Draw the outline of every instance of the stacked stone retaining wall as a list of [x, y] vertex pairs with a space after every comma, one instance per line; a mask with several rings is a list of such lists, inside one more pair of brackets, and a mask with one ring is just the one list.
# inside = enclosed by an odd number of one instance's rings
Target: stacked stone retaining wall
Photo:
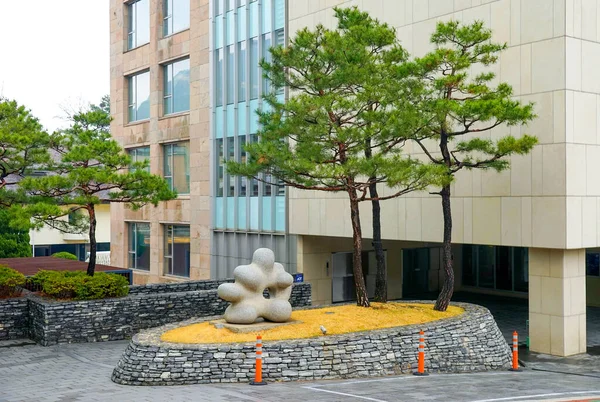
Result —
[[[424, 329], [426, 338], [425, 355], [426, 371], [449, 373], [482, 371], [506, 368], [510, 365], [510, 350], [490, 312], [483, 307], [462, 303], [453, 303], [465, 309], [465, 313], [459, 316], [424, 324], [340, 335], [324, 336], [318, 338], [263, 342], [263, 378], [269, 381], [313, 380], [378, 376], [410, 372], [416, 368], [419, 331]], [[161, 342], [160, 336], [166, 331], [180, 325], [202, 321], [193, 320], [176, 326], [172, 324], [139, 333], [133, 338], [113, 372], [112, 380], [120, 384], [135, 385], [167, 385], [213, 383], [247, 382], [254, 378], [255, 349], [253, 343], [241, 344], [177, 344]]]
[[[162, 291], [165, 287], [154, 293], [146, 292], [135, 292], [123, 298], [106, 299], [86, 301], [56, 301], [33, 295], [29, 297], [31, 332], [32, 339], [45, 346], [61, 343], [95, 342], [128, 339], [139, 330], [185, 320], [195, 317], [205, 317], [223, 314], [228, 304], [219, 298], [214, 285], [211, 290], [180, 291], [167, 293]], [[293, 286], [290, 301], [293, 307], [311, 306], [311, 284], [301, 283]]]
[[220, 284], [225, 283], [233, 282], [233, 279], [223, 279], [221, 280], [208, 280], [192, 281], [173, 283], [152, 284], [142, 285], [134, 285], [130, 286], [130, 295], [147, 294], [166, 293], [181, 292], [217, 289]]
[[28, 301], [26, 297], [19, 297], [21, 298], [0, 299], [0, 341], [23, 338], [27, 338], [29, 335], [29, 316]]

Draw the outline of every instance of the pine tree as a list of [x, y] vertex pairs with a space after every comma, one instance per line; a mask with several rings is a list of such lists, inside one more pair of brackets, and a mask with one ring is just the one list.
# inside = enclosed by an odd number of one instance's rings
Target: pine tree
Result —
[[515, 154], [527, 154], [538, 141], [535, 137], [524, 135], [518, 138], [510, 135], [495, 140], [489, 139], [489, 131], [497, 127], [502, 128], [526, 124], [534, 118], [533, 104], [524, 104], [513, 98], [513, 90], [507, 83], [500, 83], [496, 86], [491, 85], [496, 76], [485, 68], [497, 62], [499, 53], [506, 49], [506, 45], [491, 42], [492, 32], [480, 22], [464, 25], [454, 21], [438, 23], [430, 41], [436, 46], [434, 50], [404, 66], [413, 76], [414, 91], [419, 100], [415, 107], [421, 111], [425, 124], [413, 139], [432, 165], [444, 167], [448, 179], [437, 194], [441, 196], [444, 223], [443, 240], [443, 264], [446, 277], [435, 306], [436, 310], [445, 311], [451, 299], [454, 286], [454, 274], [452, 264], [451, 237], [452, 226], [450, 182], [461, 169], [490, 169], [501, 171], [509, 168], [508, 156]]
[[49, 161], [48, 149], [50, 138], [39, 122], [28, 109], [14, 101], [0, 98], [0, 207], [8, 207], [24, 201], [23, 194], [19, 194], [15, 186], [25, 175], [30, 174], [32, 170]]
[[[54, 174], [39, 178], [29, 177], [20, 182], [21, 187], [32, 197], [27, 211], [37, 220], [62, 231], [79, 233], [87, 229], [90, 245], [90, 257], [87, 270], [88, 275], [93, 276], [96, 262], [96, 205], [103, 203], [123, 203], [135, 209], [150, 203], [156, 206], [158, 202], [175, 198], [177, 194], [172, 191], [164, 178], [151, 174], [147, 171], [148, 161], [132, 163], [131, 158], [111, 136], [109, 128], [111, 119], [106, 107], [92, 105], [89, 109], [75, 114], [70, 128], [54, 134], [52, 140], [52, 149], [59, 157], [45, 168]], [[71, 221], [63, 219], [70, 213], [72, 217]]]

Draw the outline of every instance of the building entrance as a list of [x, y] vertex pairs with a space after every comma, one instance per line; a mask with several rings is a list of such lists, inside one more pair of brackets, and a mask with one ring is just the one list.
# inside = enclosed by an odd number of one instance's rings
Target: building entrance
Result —
[[430, 248], [418, 248], [414, 249], [407, 249], [403, 250], [403, 298], [417, 298], [430, 292], [431, 291], [429, 284], [430, 258]]

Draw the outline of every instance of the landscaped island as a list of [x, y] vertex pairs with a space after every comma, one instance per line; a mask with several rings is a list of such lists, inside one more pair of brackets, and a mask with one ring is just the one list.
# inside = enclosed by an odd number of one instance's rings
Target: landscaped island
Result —
[[[504, 369], [510, 367], [510, 350], [490, 312], [483, 307], [464, 303], [453, 303], [449, 312], [441, 313], [444, 318], [433, 316], [432, 301], [405, 304], [389, 304], [382, 308], [363, 308], [352, 306], [338, 306], [294, 311], [292, 318], [305, 324], [288, 324], [263, 333], [263, 380], [268, 381], [310, 380], [378, 376], [412, 372], [416, 368], [419, 331], [425, 331], [425, 370], [431, 372], [469, 372]], [[249, 382], [254, 376], [255, 350], [255, 333], [232, 334], [223, 328], [210, 329], [209, 322], [223, 318], [217, 316], [199, 318], [142, 331], [133, 337], [112, 375], [112, 380], [120, 384], [135, 385], [167, 385], [230, 382]], [[219, 339], [207, 344], [208, 335], [202, 333], [203, 328], [209, 331], [221, 331]], [[306, 331], [297, 329], [309, 322], [309, 316], [318, 317]], [[377, 321], [381, 321], [381, 329], [368, 330], [367, 326]], [[364, 313], [363, 317], [353, 314], [354, 309]], [[321, 334], [320, 325], [326, 328], [326, 335]], [[277, 333], [280, 340], [270, 340]], [[189, 341], [193, 343], [175, 343], [174, 341]], [[411, 320], [419, 324], [405, 325]], [[379, 314], [384, 317], [379, 320], [375, 316]]]

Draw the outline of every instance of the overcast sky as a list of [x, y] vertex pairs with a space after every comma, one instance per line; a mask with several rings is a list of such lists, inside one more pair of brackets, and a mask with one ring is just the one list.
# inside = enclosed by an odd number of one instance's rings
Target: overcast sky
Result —
[[0, 95], [15, 100], [29, 108], [49, 131], [65, 125], [61, 106], [77, 106], [84, 102], [98, 103], [103, 95], [109, 93], [110, 72], [109, 67], [110, 42], [109, 29], [109, 0], [0, 0], [0, 14], [2, 18], [0, 25]]

